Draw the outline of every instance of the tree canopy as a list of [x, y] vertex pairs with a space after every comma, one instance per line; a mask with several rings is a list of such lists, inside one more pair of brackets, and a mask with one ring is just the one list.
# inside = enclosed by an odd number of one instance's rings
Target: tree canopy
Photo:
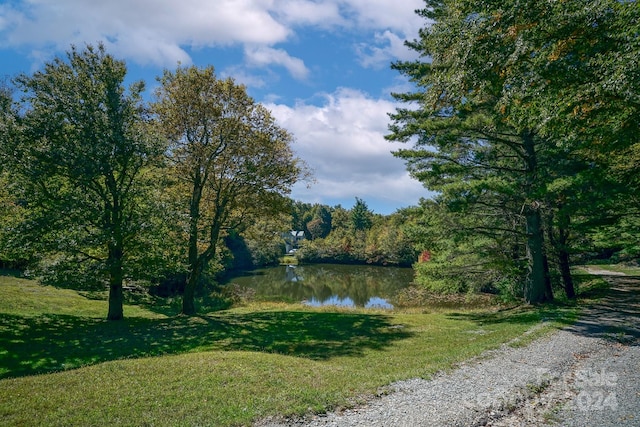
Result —
[[47, 262], [49, 268], [84, 262], [90, 263], [96, 280], [106, 279], [110, 288], [108, 319], [117, 320], [123, 317], [122, 285], [128, 257], [135, 246], [142, 219], [140, 205], [145, 187], [143, 181], [145, 169], [159, 153], [159, 146], [145, 131], [146, 115], [140, 96], [144, 86], [141, 82], [133, 84], [127, 91], [123, 84], [127, 72], [124, 62], [116, 60], [100, 45], [96, 48], [89, 46], [81, 50], [73, 47], [64, 58], [56, 58], [31, 76], [21, 75], [14, 80], [23, 94], [13, 119], [16, 127], [11, 138], [3, 142], [3, 152], [11, 173], [19, 187], [19, 196], [25, 207], [26, 218], [21, 229], [16, 231], [14, 238], [49, 255]]
[[194, 293], [203, 272], [216, 255], [221, 234], [230, 229], [241, 229], [256, 220], [258, 216], [281, 211], [288, 205], [286, 197], [294, 183], [304, 176], [305, 168], [301, 161], [296, 158], [290, 146], [293, 138], [286, 130], [278, 126], [268, 110], [247, 95], [245, 87], [237, 84], [231, 79], [218, 79], [212, 67], [203, 68], [189, 67], [166, 72], [159, 80], [161, 85], [156, 92], [156, 102], [152, 105], [161, 129], [168, 142], [169, 169], [175, 180], [176, 195], [181, 201], [182, 210], [188, 219], [188, 244], [187, 253], [188, 275], [183, 302], [182, 313], [195, 314]]

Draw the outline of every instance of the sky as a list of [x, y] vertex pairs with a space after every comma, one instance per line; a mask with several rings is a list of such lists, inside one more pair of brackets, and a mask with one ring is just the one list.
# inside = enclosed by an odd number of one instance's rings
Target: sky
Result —
[[111, 55], [126, 61], [130, 81], [145, 80], [149, 98], [163, 69], [174, 70], [177, 65], [214, 66], [219, 78], [231, 77], [247, 87], [248, 94], [269, 109], [280, 125], [293, 134], [295, 153], [310, 166], [315, 180], [310, 186], [305, 183], [296, 184], [290, 196], [296, 200], [350, 208], [358, 196], [376, 213], [389, 214], [400, 208], [418, 204], [420, 197], [429, 197], [430, 193], [407, 173], [404, 162], [390, 153], [403, 145], [386, 141], [390, 113], [400, 106], [389, 94], [411, 90], [411, 85], [396, 71], [390, 69], [391, 61], [416, 59], [416, 54], [404, 46], [404, 41], [417, 38], [419, 29], [426, 23], [414, 11], [425, 6], [422, 0], [0, 0], [0, 77], [36, 71], [56, 56], [63, 56], [70, 46], [103, 43]]

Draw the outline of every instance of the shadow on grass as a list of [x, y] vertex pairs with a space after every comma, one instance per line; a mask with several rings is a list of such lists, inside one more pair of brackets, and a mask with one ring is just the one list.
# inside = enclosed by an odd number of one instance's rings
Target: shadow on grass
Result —
[[100, 319], [58, 315], [28, 317], [0, 314], [0, 378], [22, 376], [68, 369], [118, 359], [182, 353], [191, 351], [228, 350], [269, 352], [320, 360], [340, 356], [358, 356], [366, 349], [383, 349], [394, 341], [407, 338], [412, 334], [390, 323], [388, 316], [368, 314], [297, 312], [285, 311], [242, 314], [213, 314], [194, 318], [180, 317], [165, 319], [129, 319], [119, 322], [109, 322]]
[[575, 302], [558, 301], [548, 304], [532, 306], [518, 306], [493, 312], [450, 313], [449, 317], [455, 319], [472, 321], [480, 325], [506, 323], [528, 325], [532, 326], [542, 321], [551, 321], [556, 322], [562, 326], [572, 325], [576, 319], [576, 306]]
[[602, 274], [597, 276], [602, 279], [598, 285], [592, 287], [579, 296], [587, 298], [586, 305], [579, 320], [575, 324], [568, 328], [571, 332], [586, 336], [597, 337], [622, 344], [636, 346], [640, 345], [640, 276], [620, 275], [610, 275]]
[[0, 276], [12, 277], [19, 278], [23, 278], [24, 276], [23, 272], [20, 270], [16, 269], [0, 268]]
[[591, 337], [601, 338], [622, 344], [636, 346], [640, 345], [640, 276], [593, 274], [589, 275], [574, 275], [579, 293], [578, 298], [579, 302], [562, 300], [549, 304], [526, 307], [521, 307], [490, 313], [451, 313], [450, 318], [469, 320], [480, 324], [505, 323], [534, 324], [544, 320], [556, 322], [566, 330], [575, 334]]

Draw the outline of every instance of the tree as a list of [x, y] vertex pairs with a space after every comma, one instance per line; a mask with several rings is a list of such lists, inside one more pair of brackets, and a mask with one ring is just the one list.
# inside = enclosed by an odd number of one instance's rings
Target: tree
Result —
[[20, 198], [25, 202], [27, 221], [19, 234], [29, 246], [48, 254], [50, 263], [54, 256], [75, 262], [91, 262], [99, 277], [106, 277], [109, 290], [108, 320], [123, 319], [123, 285], [128, 259], [137, 244], [136, 239], [143, 221], [139, 203], [146, 198], [143, 194], [145, 171], [155, 159], [159, 147], [146, 134], [146, 115], [140, 95], [145, 86], [141, 82], [135, 83], [126, 91], [123, 85], [126, 72], [125, 63], [107, 54], [103, 45], [96, 47], [88, 46], [82, 51], [73, 46], [64, 59], [58, 57], [32, 76], [21, 75], [16, 78], [17, 85], [24, 93], [21, 102], [20, 133], [6, 147], [12, 176], [21, 186]]
[[331, 213], [326, 205], [315, 205], [313, 209], [313, 219], [312, 219], [306, 223], [306, 229], [309, 233], [312, 240], [327, 237], [331, 230], [332, 220]]
[[16, 252], [12, 251], [8, 243], [12, 230], [20, 220], [21, 216], [21, 209], [15, 196], [11, 190], [12, 185], [9, 175], [9, 168], [5, 167], [9, 165], [10, 159], [7, 155], [9, 151], [8, 148], [16, 136], [18, 125], [18, 112], [13, 101], [13, 90], [7, 79], [0, 82], [0, 269], [4, 266], [12, 266], [16, 260]]
[[500, 108], [501, 94], [509, 76], [493, 71], [484, 72], [478, 64], [483, 61], [494, 62], [496, 68], [505, 67], [512, 47], [508, 43], [486, 52], [476, 52], [474, 42], [484, 36], [481, 32], [485, 11], [467, 2], [445, 2], [427, 2], [428, 8], [420, 12], [425, 17], [437, 21], [420, 32], [421, 39], [408, 45], [430, 58], [430, 62], [414, 61], [394, 64], [394, 68], [409, 76], [422, 91], [395, 95], [401, 101], [418, 103], [419, 109], [400, 109], [393, 117], [390, 139], [406, 142], [417, 135], [416, 149], [399, 150], [396, 155], [407, 160], [410, 171], [430, 189], [441, 192], [449, 208], [479, 219], [467, 225], [468, 231], [488, 235], [495, 239], [504, 239], [506, 235], [524, 237], [528, 263], [526, 299], [532, 303], [552, 298], [547, 279], [543, 232], [540, 211], [541, 183], [539, 179], [539, 152], [548, 142], [537, 135], [535, 129], [525, 124], [512, 123]]
[[[577, 1], [552, 2], [518, 1], [446, 1], [427, 1], [427, 8], [418, 13], [434, 22], [421, 30], [420, 39], [407, 44], [428, 59], [394, 64], [394, 68], [407, 75], [421, 89], [417, 92], [395, 95], [399, 100], [415, 104], [417, 108], [399, 109], [393, 117], [390, 139], [415, 142], [415, 149], [401, 150], [396, 155], [405, 159], [412, 173], [430, 188], [441, 192], [444, 200], [454, 210], [478, 217], [470, 226], [475, 232], [490, 233], [495, 240], [511, 235], [516, 245], [523, 241], [528, 261], [525, 277], [525, 299], [531, 303], [552, 298], [544, 233], [544, 217], [558, 208], [562, 198], [549, 197], [548, 187], [556, 179], [564, 179], [571, 171], [566, 160], [576, 157], [606, 129], [614, 129], [617, 136], [625, 135], [634, 121], [625, 118], [606, 121], [604, 112], [613, 112], [606, 89], [613, 81], [620, 82], [621, 63], [617, 63], [612, 71], [602, 64], [612, 65], [605, 52], [614, 57], [636, 58], [621, 41], [624, 37], [637, 39], [637, 3], [605, 0], [585, 4]], [[635, 15], [635, 31], [617, 31], [624, 19]], [[585, 131], [586, 123], [597, 118], [600, 131]]]
[[197, 286], [210, 261], [217, 256], [219, 240], [227, 229], [241, 229], [257, 217], [285, 210], [288, 203], [284, 196], [289, 193], [291, 186], [304, 176], [305, 170], [301, 161], [295, 157], [290, 147], [293, 137], [285, 130], [277, 125], [270, 112], [247, 95], [244, 86], [238, 85], [231, 79], [220, 80], [216, 76], [213, 68], [179, 67], [175, 72], [165, 71], [159, 81], [161, 85], [156, 92], [156, 100], [153, 107], [162, 131], [169, 143], [167, 152], [170, 162], [170, 169], [176, 180], [175, 194], [182, 202], [183, 212], [188, 221], [186, 228], [188, 243], [187, 253], [188, 275], [183, 298], [182, 313], [189, 316], [196, 312], [194, 297]]
[[373, 222], [372, 218], [372, 214], [369, 210], [367, 205], [365, 201], [356, 197], [356, 202], [351, 210], [351, 215], [352, 225], [355, 230], [360, 231], [368, 230], [371, 226]]
[[[550, 214], [550, 233], [558, 259], [565, 289], [569, 295], [574, 291], [569, 269], [569, 255], [577, 249], [586, 249], [585, 244], [603, 228], [620, 236], [627, 234], [627, 228], [638, 215], [638, 186], [637, 173], [640, 124], [640, 66], [638, 59], [640, 52], [640, 8], [637, 2], [599, 1], [586, 4], [571, 2], [558, 11], [566, 16], [566, 23], [555, 31], [564, 30], [550, 55], [553, 59], [549, 72], [565, 76], [558, 85], [549, 86], [556, 102], [549, 102], [544, 114], [548, 119], [544, 131], [559, 141], [558, 147], [566, 153], [571, 149], [570, 161], [564, 161], [571, 166], [563, 175], [561, 168], [556, 168], [550, 192], [557, 202]], [[628, 241], [631, 249], [635, 243]], [[627, 239], [617, 238], [619, 243]], [[557, 80], [550, 74], [549, 79]]]

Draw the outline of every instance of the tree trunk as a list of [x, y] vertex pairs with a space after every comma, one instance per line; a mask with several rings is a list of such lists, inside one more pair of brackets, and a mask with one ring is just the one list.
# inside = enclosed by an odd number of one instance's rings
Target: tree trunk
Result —
[[570, 216], [563, 212], [563, 204], [559, 202], [557, 203], [559, 214], [557, 224], [557, 239], [554, 230], [554, 215], [550, 214], [548, 221], [548, 238], [551, 245], [555, 252], [561, 277], [563, 288], [568, 299], [576, 299], [575, 289], [570, 268], [570, 258], [568, 248]]
[[220, 228], [216, 217], [211, 228], [209, 239], [209, 244], [206, 250], [199, 255], [197, 251], [197, 238], [190, 242], [189, 259], [190, 268], [183, 296], [182, 314], [190, 316], [196, 314], [195, 303], [195, 292], [199, 283], [202, 274], [210, 260], [216, 256], [217, 242], [220, 232]]
[[181, 313], [188, 316], [196, 315], [195, 302], [195, 291], [201, 275], [201, 263], [198, 251], [200, 212], [200, 204], [204, 187], [204, 181], [201, 176], [200, 171], [196, 171], [190, 204], [190, 213], [188, 259], [189, 271], [183, 295], [182, 306]]
[[195, 301], [195, 292], [200, 276], [199, 268], [197, 266], [193, 266], [189, 272], [183, 295], [182, 307], [181, 314], [191, 316], [196, 314]]
[[556, 247], [558, 254], [559, 267], [563, 284], [567, 298], [571, 299], [575, 299], [576, 297], [575, 289], [570, 269], [570, 260], [568, 248], [570, 216], [565, 214], [560, 217], [558, 229], [558, 235], [559, 235]]
[[121, 320], [124, 318], [123, 311], [123, 290], [122, 286], [123, 282], [123, 252], [120, 246], [116, 244], [109, 244], [109, 253], [107, 261], [109, 277], [109, 296], [107, 320]]
[[571, 299], [575, 299], [576, 297], [575, 289], [570, 269], [570, 264], [569, 255], [566, 249], [560, 249], [558, 255], [559, 267], [562, 279], [563, 285], [567, 298]]
[[548, 300], [548, 291], [546, 283], [548, 275], [545, 272], [544, 242], [542, 232], [540, 213], [538, 209], [529, 206], [526, 213], [527, 235], [527, 243], [528, 271], [525, 288], [525, 301], [528, 303], [540, 303]]
[[[543, 260], [544, 264], [545, 286], [545, 301], [552, 301], [554, 297], [553, 296], [553, 291], [550, 271], [548, 258], [546, 248], [543, 243]], [[543, 237], [545, 232], [542, 232]]]
[[110, 283], [109, 302], [109, 308], [107, 318], [107, 320], [121, 320], [124, 318], [123, 311], [123, 294], [122, 283], [121, 280], [119, 284], [115, 283]]
[[525, 131], [522, 136], [525, 159], [525, 193], [528, 199], [525, 208], [527, 243], [526, 248], [528, 263], [528, 272], [525, 284], [525, 302], [530, 303], [541, 303], [552, 299], [553, 295], [549, 279], [548, 264], [544, 250], [544, 238], [540, 208], [540, 204], [536, 199], [538, 182], [538, 167], [534, 136], [530, 131]]

